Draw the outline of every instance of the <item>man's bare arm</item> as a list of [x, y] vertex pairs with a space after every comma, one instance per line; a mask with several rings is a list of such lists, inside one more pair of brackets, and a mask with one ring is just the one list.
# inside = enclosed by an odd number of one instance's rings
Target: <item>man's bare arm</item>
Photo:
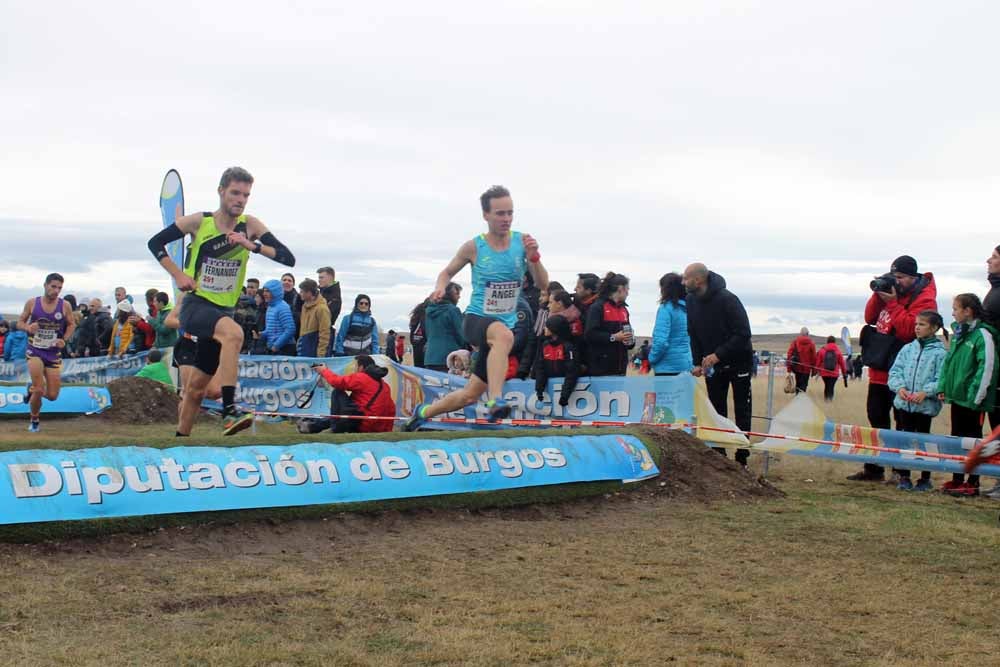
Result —
[[35, 334], [29, 327], [33, 326], [28, 324], [34, 305], [34, 299], [32, 298], [27, 301], [23, 310], [16, 324], [17, 329], [25, 331], [30, 334]]
[[455, 256], [440, 273], [437, 278], [434, 291], [430, 296], [431, 301], [440, 301], [444, 296], [447, 286], [458, 273], [468, 264], [474, 264], [476, 257], [475, 243], [472, 239], [462, 244], [458, 250]]

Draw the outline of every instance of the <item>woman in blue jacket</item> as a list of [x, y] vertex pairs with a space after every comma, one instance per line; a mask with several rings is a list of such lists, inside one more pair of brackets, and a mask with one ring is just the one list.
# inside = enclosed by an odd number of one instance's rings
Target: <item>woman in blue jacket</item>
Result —
[[274, 279], [265, 283], [261, 294], [267, 304], [265, 324], [265, 330], [259, 334], [264, 339], [267, 352], [271, 354], [277, 354], [289, 356], [296, 356], [295, 336], [295, 321], [290, 307], [283, 297], [284, 290], [281, 281]]
[[335, 343], [335, 356], [356, 356], [360, 354], [374, 355], [380, 353], [379, 332], [377, 324], [371, 313], [371, 298], [365, 294], [357, 294], [353, 310], [342, 319]]
[[649, 356], [649, 364], [656, 375], [674, 375], [690, 371], [693, 367], [693, 362], [687, 323], [687, 310], [684, 298], [685, 290], [681, 276], [676, 273], [667, 273], [659, 281], [661, 294], [660, 305], [657, 312]]
[[15, 329], [10, 331], [5, 338], [2, 354], [4, 361], [11, 361], [22, 360], [26, 358], [27, 339], [27, 333], [23, 331]]

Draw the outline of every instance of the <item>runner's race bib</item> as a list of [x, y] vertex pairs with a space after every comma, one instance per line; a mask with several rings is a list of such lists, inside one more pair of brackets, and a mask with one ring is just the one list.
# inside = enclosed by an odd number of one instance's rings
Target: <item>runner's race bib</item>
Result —
[[208, 292], [220, 294], [233, 292], [235, 288], [240, 268], [240, 261], [237, 260], [206, 258], [201, 265], [201, 272], [199, 282], [199, 289]]
[[57, 338], [57, 331], [49, 329], [38, 329], [32, 338], [31, 346], [37, 349], [48, 349], [52, 347]]
[[501, 282], [487, 282], [485, 286], [485, 295], [484, 314], [489, 315], [507, 315], [515, 312], [521, 285], [521, 281], [505, 281]]

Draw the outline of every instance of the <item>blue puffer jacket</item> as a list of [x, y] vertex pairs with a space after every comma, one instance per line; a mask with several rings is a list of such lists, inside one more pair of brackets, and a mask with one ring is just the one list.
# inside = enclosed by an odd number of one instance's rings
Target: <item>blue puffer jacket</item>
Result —
[[288, 344], [294, 342], [295, 328], [294, 318], [290, 307], [283, 299], [283, 289], [281, 281], [276, 279], [265, 282], [264, 288], [270, 292], [271, 296], [266, 312], [265, 329], [261, 334], [269, 351], [273, 349], [279, 350]]
[[682, 298], [676, 305], [670, 301], [660, 305], [657, 312], [649, 355], [649, 362], [654, 373], [673, 373], [688, 372], [692, 370], [693, 364], [690, 340], [688, 332], [686, 303]]
[[27, 344], [27, 333], [21, 330], [14, 330], [12, 327], [5, 339], [3, 352], [2, 356], [5, 361], [13, 361], [25, 359]]
[[[924, 341], [917, 339], [907, 344], [900, 350], [889, 372], [888, 385], [895, 395], [893, 407], [906, 412], [927, 414], [933, 417], [939, 414], [943, 406], [937, 398], [939, 377], [947, 353], [942, 342], [935, 337]], [[898, 392], [902, 387], [911, 392], [926, 392], [927, 398], [919, 404], [905, 401], [898, 396]]]

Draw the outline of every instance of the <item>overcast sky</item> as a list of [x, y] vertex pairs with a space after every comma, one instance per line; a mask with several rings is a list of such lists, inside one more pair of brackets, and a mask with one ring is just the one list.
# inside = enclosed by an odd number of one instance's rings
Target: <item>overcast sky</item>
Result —
[[[51, 270], [67, 275], [66, 293], [109, 300], [116, 284], [139, 296], [149, 287], [167, 288], [168, 279], [149, 254], [145, 241], [161, 227], [156, 199], [164, 172], [175, 167], [183, 175], [188, 211], [215, 209], [217, 179], [226, 166], [243, 165], [257, 178], [248, 208], [296, 253], [299, 280], [326, 263], [335, 266], [347, 301], [360, 291], [370, 293], [381, 328], [399, 328], [461, 242], [485, 229], [476, 198], [491, 183], [506, 184], [514, 195], [516, 228], [535, 234], [552, 278], [572, 286], [577, 272], [623, 272], [632, 279], [631, 310], [637, 332], [651, 331], [661, 274], [703, 260], [743, 299], [757, 333], [812, 329], [814, 333], [857, 332], [870, 278], [906, 252], [937, 277], [943, 312], [958, 291], [986, 292], [984, 260], [996, 243], [1000, 102], [995, 69], [1000, 59], [1000, 4], [985, 2], [550, 2], [474, 3], [186, 2], [0, 2], [0, 313], [17, 312]], [[278, 278], [284, 267], [254, 257], [249, 275]]]

